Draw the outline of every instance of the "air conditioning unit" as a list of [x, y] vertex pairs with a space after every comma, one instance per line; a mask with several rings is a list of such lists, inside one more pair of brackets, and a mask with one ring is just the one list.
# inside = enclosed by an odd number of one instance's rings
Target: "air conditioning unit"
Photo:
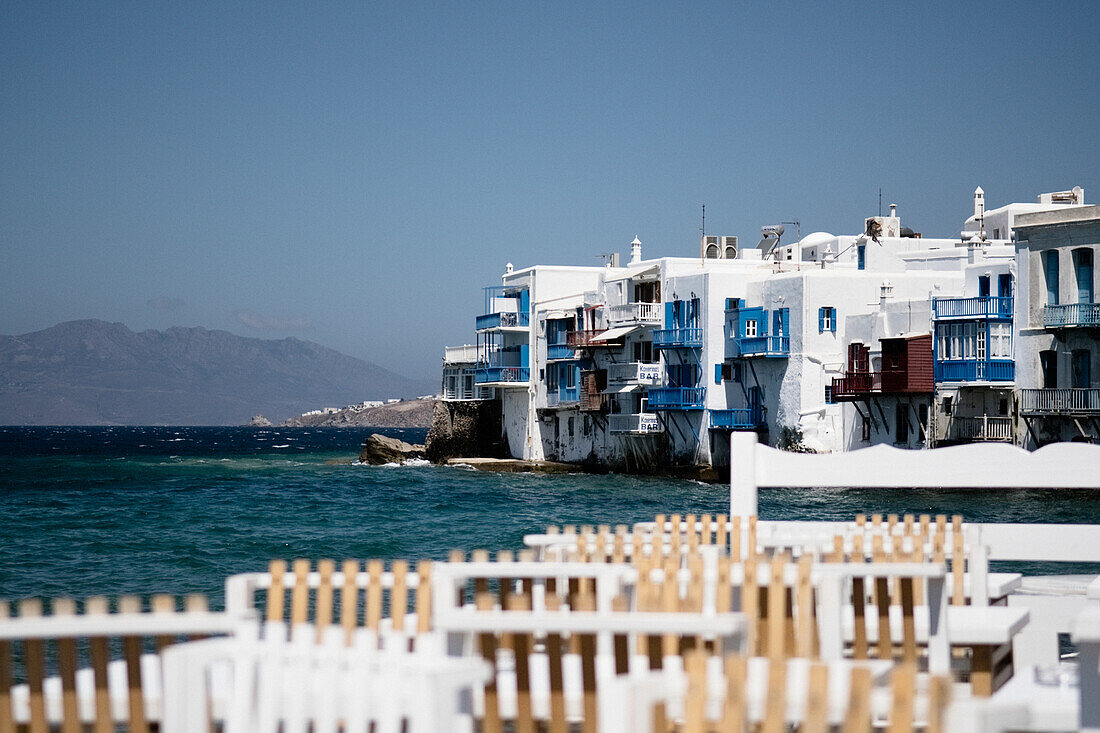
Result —
[[737, 236], [722, 236], [720, 239], [720, 257], [723, 259], [737, 259], [738, 241]]
[[705, 235], [701, 237], [701, 257], [708, 259], [719, 259], [721, 255], [721, 251], [719, 245], [719, 236]]

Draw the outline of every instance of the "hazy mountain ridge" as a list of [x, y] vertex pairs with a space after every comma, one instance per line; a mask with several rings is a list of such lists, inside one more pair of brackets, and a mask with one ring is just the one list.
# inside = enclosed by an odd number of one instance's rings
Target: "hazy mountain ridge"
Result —
[[279, 420], [319, 407], [398, 397], [408, 398], [437, 391], [438, 385], [428, 380], [413, 380], [315, 343], [293, 338], [267, 340], [237, 336], [225, 331], [183, 327], [135, 332], [120, 323], [81, 319], [19, 336], [0, 336], [0, 424], [158, 424], [211, 425], [244, 424], [257, 412]]

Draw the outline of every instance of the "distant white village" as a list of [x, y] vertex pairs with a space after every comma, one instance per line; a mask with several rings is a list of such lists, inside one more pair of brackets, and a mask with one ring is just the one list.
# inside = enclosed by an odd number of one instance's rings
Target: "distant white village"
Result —
[[[390, 398], [383, 400], [363, 401], [363, 402], [341, 407], [327, 407], [302, 413], [301, 417], [305, 417], [325, 415], [331, 415], [343, 412], [350, 412], [355, 413], [389, 404], [394, 404], [404, 401], [399, 398]], [[416, 397], [417, 400], [433, 400], [438, 398], [434, 395], [425, 395]]]
[[1055, 441], [1100, 440], [1100, 349], [1100, 304], [1096, 303], [1093, 268], [1100, 241], [1100, 206], [1085, 204], [1082, 188], [1041, 194], [1034, 203], [1012, 203], [988, 210], [980, 187], [959, 233], [949, 238], [927, 238], [903, 225], [901, 211], [870, 217], [851, 236], [818, 232], [796, 237], [779, 225], [765, 226], [759, 242], [746, 247], [733, 236], [702, 236], [697, 256], [646, 259], [636, 237], [625, 265], [614, 254], [604, 267], [539, 265], [504, 271], [501, 284], [485, 288], [484, 310], [475, 319], [476, 343], [444, 349], [443, 390], [444, 403], [492, 400], [499, 404], [506, 447], [514, 458], [594, 462], [643, 468], [656, 464], [727, 465], [730, 431], [753, 430], [771, 445], [797, 451], [834, 452], [881, 444], [912, 448], [981, 441], [1001, 441], [1033, 448]]

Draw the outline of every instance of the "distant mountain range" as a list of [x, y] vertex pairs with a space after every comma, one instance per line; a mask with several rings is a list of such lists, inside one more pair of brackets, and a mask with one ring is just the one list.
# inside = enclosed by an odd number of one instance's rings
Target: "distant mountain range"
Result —
[[276, 422], [319, 407], [348, 405], [368, 400], [411, 397], [438, 392], [439, 384], [432, 380], [413, 380], [320, 345], [299, 339], [263, 340], [200, 327], [134, 332], [123, 324], [81, 319], [20, 336], [0, 336], [0, 424], [75, 425], [241, 425], [259, 413]]

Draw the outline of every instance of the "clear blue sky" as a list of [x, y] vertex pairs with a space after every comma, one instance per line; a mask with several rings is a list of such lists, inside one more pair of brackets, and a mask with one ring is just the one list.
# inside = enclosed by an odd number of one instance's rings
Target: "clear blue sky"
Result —
[[472, 341], [483, 285], [497, 283], [505, 263], [599, 264], [598, 253], [621, 250], [638, 234], [648, 256], [697, 254], [701, 203], [707, 205], [707, 230], [755, 244], [761, 225], [798, 218], [804, 232], [855, 233], [882, 203], [898, 203], [903, 223], [932, 237], [957, 235], [976, 185], [984, 186], [989, 207], [1081, 184], [1089, 202], [1100, 201], [1099, 2], [910, 3], [726, 2], [193, 3], [7, 2], [0, 9], [0, 333], [24, 333], [68, 319], [98, 317], [139, 329], [198, 325], [253, 336], [307, 338], [415, 377], [437, 377], [442, 346]]

